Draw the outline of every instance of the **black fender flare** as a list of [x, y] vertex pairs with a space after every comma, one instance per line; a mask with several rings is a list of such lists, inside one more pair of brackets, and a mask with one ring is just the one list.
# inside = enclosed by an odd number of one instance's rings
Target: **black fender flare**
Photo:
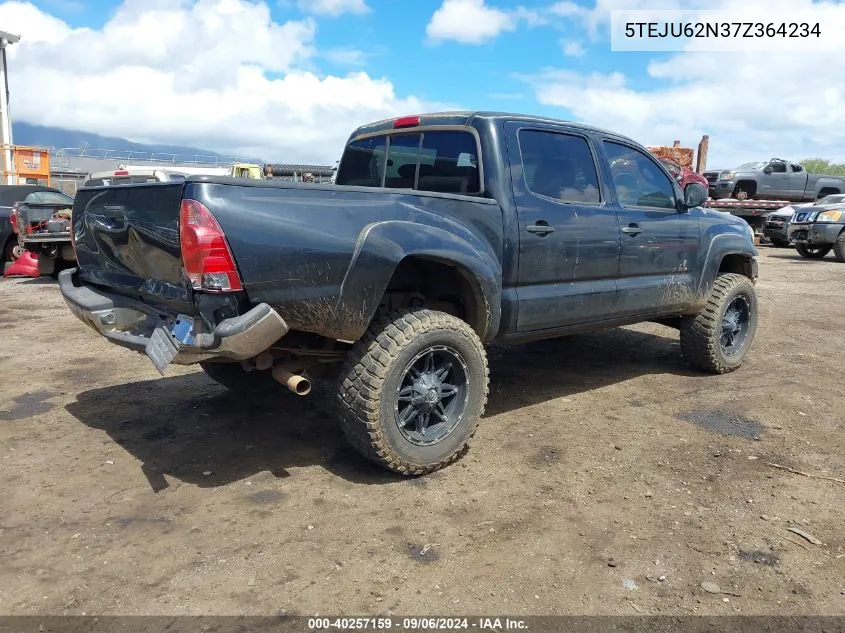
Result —
[[711, 292], [721, 264], [726, 256], [738, 255], [749, 259], [752, 267], [752, 278], [756, 278], [757, 272], [757, 251], [749, 241], [748, 237], [734, 232], [726, 232], [713, 235], [707, 242], [708, 246], [703, 254], [701, 272], [697, 290], [697, 303], [703, 306]]
[[341, 339], [353, 341], [363, 335], [376, 312], [382, 297], [396, 269], [402, 261], [409, 257], [418, 257], [440, 262], [457, 268], [473, 289], [480, 308], [486, 312], [486, 322], [479, 334], [483, 341], [490, 341], [498, 332], [501, 315], [501, 266], [487, 245], [466, 230], [453, 225], [449, 229], [407, 221], [384, 221], [367, 225], [360, 234], [348, 269], [341, 285], [340, 294], [335, 312], [337, 329], [342, 331]]

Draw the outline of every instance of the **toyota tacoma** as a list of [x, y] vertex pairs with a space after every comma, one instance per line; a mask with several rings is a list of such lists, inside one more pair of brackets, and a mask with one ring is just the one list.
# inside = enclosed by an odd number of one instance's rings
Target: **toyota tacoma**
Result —
[[408, 475], [430, 473], [463, 455], [485, 409], [488, 392], [487, 344], [545, 339], [653, 320], [678, 328], [683, 356], [699, 370], [719, 374], [738, 369], [751, 346], [757, 323], [757, 252], [745, 221], [700, 207], [708, 195], [702, 184], [690, 183], [685, 191], [645, 147], [617, 134], [579, 124], [531, 116], [476, 112], [452, 112], [389, 119], [360, 127], [350, 137], [340, 161], [335, 184], [309, 184], [195, 176], [180, 182], [80, 188], [73, 208], [72, 231], [78, 266], [60, 273], [60, 289], [72, 312], [109, 341], [147, 355], [162, 373], [170, 363], [197, 364], [215, 381], [234, 391], [257, 393], [280, 382], [298, 395], [309, 393], [312, 379], [334, 380], [340, 426], [360, 454], [391, 470]]

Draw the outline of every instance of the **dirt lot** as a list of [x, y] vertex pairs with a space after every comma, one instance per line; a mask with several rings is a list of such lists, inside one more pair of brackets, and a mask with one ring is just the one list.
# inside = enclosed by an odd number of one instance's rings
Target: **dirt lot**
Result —
[[[241, 402], [193, 368], [173, 368], [161, 379], [147, 358], [108, 344], [71, 316], [52, 281], [7, 279], [0, 286], [0, 614], [365, 614], [691, 614], [845, 614], [845, 486], [772, 468], [767, 461], [817, 475], [845, 478], [845, 402], [842, 374], [845, 351], [845, 266], [830, 259], [806, 262], [789, 250], [761, 248], [760, 323], [752, 356], [741, 370], [720, 378], [689, 372], [680, 357], [676, 331], [653, 324], [491, 352], [491, 402], [467, 457], [443, 471], [414, 481], [395, 477], [356, 457], [329, 416], [325, 398], [298, 398], [283, 390], [273, 400]], [[733, 595], [706, 593], [701, 582], [712, 581]], [[788, 529], [800, 529], [822, 542], [814, 545]]]

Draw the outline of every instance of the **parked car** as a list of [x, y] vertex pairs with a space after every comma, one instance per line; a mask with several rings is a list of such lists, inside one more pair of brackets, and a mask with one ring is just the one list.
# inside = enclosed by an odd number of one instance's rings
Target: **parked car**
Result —
[[13, 217], [20, 247], [37, 255], [39, 273], [43, 275], [54, 275], [75, 261], [70, 229], [73, 198], [59, 191], [35, 191], [27, 194], [23, 200], [15, 204]]
[[845, 194], [836, 194], [826, 196], [814, 202], [788, 205], [770, 213], [764, 216], [764, 221], [763, 230], [764, 236], [771, 240], [772, 244], [779, 247], [788, 247], [790, 243], [788, 232], [790, 220], [797, 211], [811, 207], [821, 208], [822, 207], [834, 206], [845, 201]]
[[711, 183], [710, 194], [712, 198], [719, 199], [732, 197], [738, 199], [784, 200], [798, 202], [813, 201], [831, 194], [845, 193], [845, 179], [837, 177], [817, 174], [808, 174], [800, 164], [776, 158], [764, 162], [749, 162], [731, 170], [724, 170], [720, 172], [716, 181]]
[[675, 162], [667, 158], [659, 158], [660, 162], [669, 173], [683, 189], [689, 184], [694, 182], [700, 184], [706, 188], [708, 186], [708, 182], [706, 178], [688, 167], [682, 166]]
[[73, 313], [109, 341], [145, 354], [162, 373], [169, 364], [199, 364], [214, 381], [245, 394], [280, 382], [299, 395], [309, 393], [311, 377], [334, 379], [341, 427], [353, 446], [365, 457], [402, 474], [424, 474], [440, 469], [463, 454], [485, 408], [488, 390], [487, 343], [532, 341], [656, 319], [680, 329], [681, 352], [695, 368], [718, 374], [738, 369], [750, 348], [757, 324], [757, 252], [746, 222], [702, 207], [707, 191], [695, 182], [682, 189], [646, 148], [623, 136], [587, 126], [541, 118], [493, 113], [444, 113], [385, 120], [358, 128], [347, 141], [334, 184], [309, 184], [191, 176], [185, 182], [85, 188], [77, 193], [72, 219], [79, 267], [59, 274], [61, 292]]
[[21, 252], [17, 237], [12, 224], [11, 216], [16, 203], [20, 202], [30, 193], [42, 191], [60, 193], [57, 189], [40, 185], [0, 185], [0, 244], [2, 248], [0, 263], [17, 259]]
[[803, 257], [811, 259], [820, 259], [824, 257], [832, 250], [837, 261], [845, 262], [845, 200], [829, 204], [815, 205], [797, 210], [791, 219], [788, 231], [789, 240], [794, 241], [797, 252]]

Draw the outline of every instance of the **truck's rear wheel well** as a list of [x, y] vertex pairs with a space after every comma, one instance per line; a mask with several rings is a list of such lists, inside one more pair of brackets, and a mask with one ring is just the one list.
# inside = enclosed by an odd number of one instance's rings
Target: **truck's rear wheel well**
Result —
[[753, 280], [753, 268], [752, 259], [746, 255], [736, 254], [730, 254], [725, 256], [720, 263], [718, 273], [736, 273], [747, 277]]
[[818, 195], [817, 199], [820, 199], [828, 195], [833, 195], [841, 193], [839, 189], [829, 187], [821, 189]]
[[380, 303], [380, 307], [385, 310], [393, 310], [406, 307], [424, 307], [445, 312], [466, 321], [478, 335], [484, 338], [487, 324], [487, 311], [478, 286], [469, 272], [455, 265], [432, 259], [411, 256], [402, 260], [395, 270]]
[[743, 191], [747, 199], [751, 199], [755, 196], [757, 187], [756, 182], [744, 180], [736, 183], [733, 194], [733, 198], [742, 199], [741, 194]]

